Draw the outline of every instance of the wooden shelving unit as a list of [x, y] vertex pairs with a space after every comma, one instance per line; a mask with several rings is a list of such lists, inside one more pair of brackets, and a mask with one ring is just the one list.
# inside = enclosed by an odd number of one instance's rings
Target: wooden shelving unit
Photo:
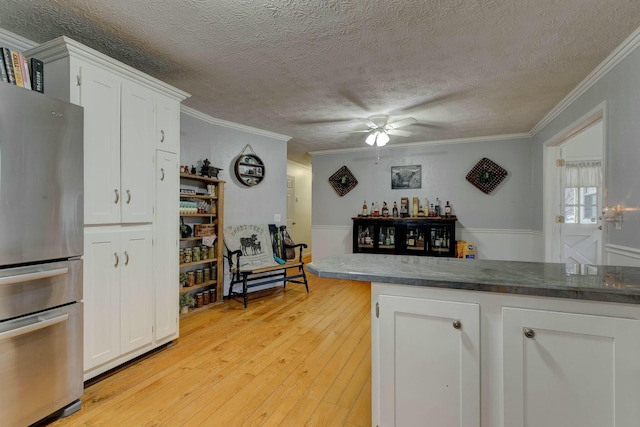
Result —
[[[198, 261], [180, 262], [179, 267], [181, 273], [195, 272], [203, 267], [211, 268], [211, 275], [210, 280], [187, 287], [180, 287], [179, 291], [180, 295], [190, 293], [196, 296], [198, 292], [208, 291], [212, 289], [216, 289], [216, 300], [197, 308], [193, 307], [186, 313], [180, 314], [180, 319], [200, 313], [223, 302], [223, 278], [224, 274], [223, 251], [223, 241], [224, 187], [225, 181], [191, 174], [180, 173], [180, 200], [206, 201], [210, 206], [212, 213], [180, 213], [181, 221], [190, 226], [195, 235], [195, 224], [208, 224], [214, 226], [214, 233], [217, 237], [214, 244], [214, 258], [205, 258]], [[187, 237], [180, 237], [180, 248], [183, 249], [201, 246], [202, 236], [191, 235]], [[199, 189], [200, 193], [195, 194], [182, 191], [184, 189]], [[209, 185], [213, 185], [214, 194], [200, 194], [206, 192]]]

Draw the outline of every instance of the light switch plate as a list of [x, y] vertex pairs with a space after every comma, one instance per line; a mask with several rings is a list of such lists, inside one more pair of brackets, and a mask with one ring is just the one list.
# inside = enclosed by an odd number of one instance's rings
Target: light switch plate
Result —
[[274, 222], [281, 222], [281, 214], [274, 214]]

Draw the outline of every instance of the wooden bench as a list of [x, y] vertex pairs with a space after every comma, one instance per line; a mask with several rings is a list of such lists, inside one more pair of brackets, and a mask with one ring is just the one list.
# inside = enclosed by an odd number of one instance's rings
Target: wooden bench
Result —
[[[285, 244], [286, 226], [277, 227], [273, 224], [269, 224], [270, 239], [273, 247], [273, 253], [283, 260], [286, 259], [286, 249], [294, 250], [294, 259], [288, 260], [283, 264], [278, 264], [270, 266], [253, 268], [240, 268], [241, 260], [244, 255], [242, 250], [230, 250], [227, 246], [225, 256], [228, 260], [231, 277], [228, 294], [224, 297], [229, 298], [242, 295], [245, 309], [248, 303], [248, 290], [255, 287], [282, 281], [285, 289], [288, 282], [299, 284], [304, 284], [307, 292], [309, 291], [302, 255], [302, 250], [308, 246], [304, 243], [291, 245]], [[238, 292], [233, 289], [236, 284], [242, 284], [242, 291]], [[297, 257], [295, 253], [297, 248]]]

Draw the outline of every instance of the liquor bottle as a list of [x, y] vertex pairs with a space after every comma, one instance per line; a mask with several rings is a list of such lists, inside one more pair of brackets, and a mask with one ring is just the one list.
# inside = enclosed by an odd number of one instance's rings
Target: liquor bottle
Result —
[[451, 217], [451, 212], [452, 210], [449, 201], [447, 201], [445, 206], [444, 209], [446, 219]]
[[407, 245], [411, 247], [415, 246], [415, 238], [413, 232], [413, 230], [410, 230], [407, 242]]
[[417, 217], [418, 216], [418, 212], [419, 198], [417, 197], [413, 197], [412, 214], [413, 217]]
[[375, 207], [375, 205], [372, 201], [371, 211], [374, 217], [378, 217], [379, 215], [379, 211], [377, 207]]
[[433, 202], [430, 206], [429, 215], [429, 217], [434, 217], [436, 216], [435, 212], [435, 208]]
[[385, 236], [381, 227], [380, 229], [378, 242], [379, 246], [385, 245], [384, 244], [385, 240]]
[[435, 215], [436, 217], [440, 217], [441, 215], [440, 205], [440, 201], [439, 198], [436, 198], [435, 205]]
[[382, 212], [382, 216], [384, 217], [388, 217], [389, 215], [389, 211], [388, 207], [385, 200], [384, 202], [383, 200]]
[[397, 203], [394, 201], [393, 207], [392, 210], [393, 217], [397, 218], [399, 216], [399, 212], [397, 207]]
[[362, 211], [362, 215], [363, 217], [367, 217], [369, 214], [368, 215], [368, 210], [366, 200], [365, 200], [363, 204]]
[[418, 205], [418, 209], [417, 216], [420, 217], [424, 217], [425, 215], [424, 210], [424, 206], [420, 204]]

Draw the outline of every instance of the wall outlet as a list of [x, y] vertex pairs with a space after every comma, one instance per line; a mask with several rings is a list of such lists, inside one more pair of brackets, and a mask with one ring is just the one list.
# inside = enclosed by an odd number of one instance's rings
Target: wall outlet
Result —
[[279, 223], [277, 222], [281, 222], [281, 214], [274, 214], [274, 222]]

